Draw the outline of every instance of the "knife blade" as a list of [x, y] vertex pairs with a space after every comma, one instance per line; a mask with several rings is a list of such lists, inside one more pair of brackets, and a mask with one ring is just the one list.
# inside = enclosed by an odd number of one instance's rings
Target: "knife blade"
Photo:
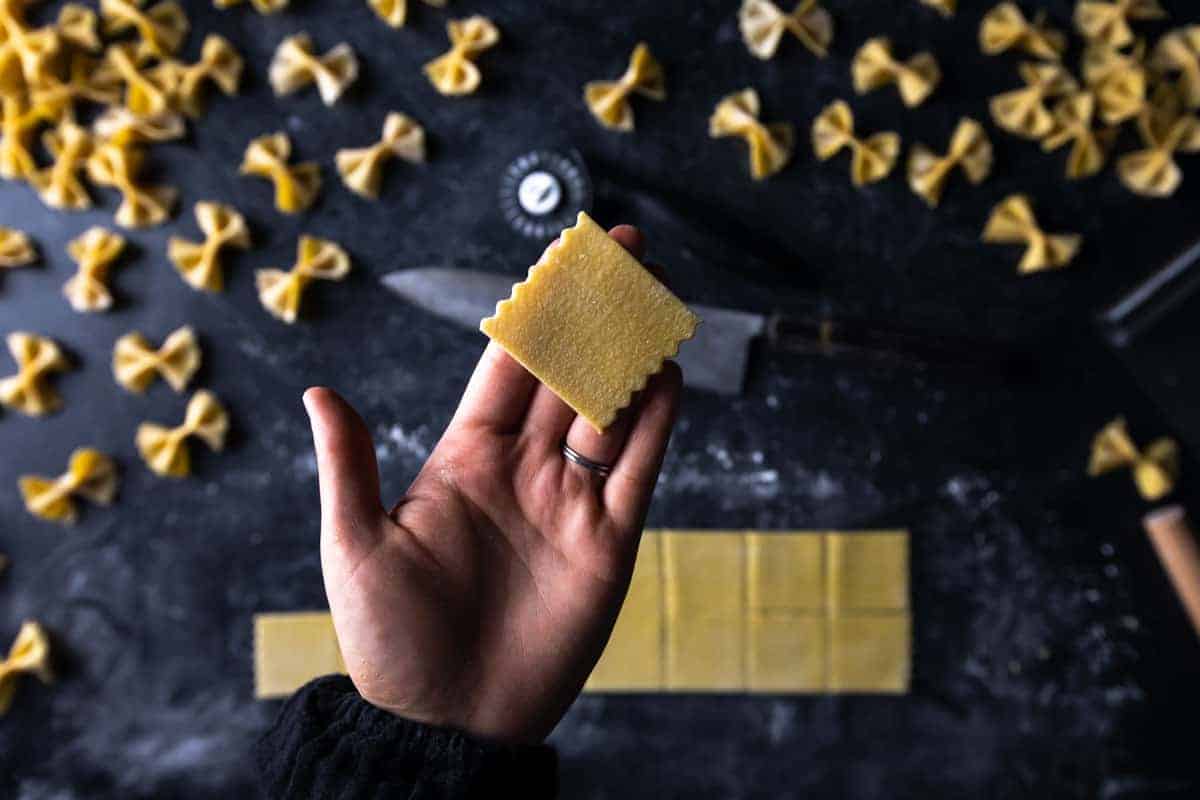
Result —
[[[983, 367], [997, 375], [1013, 376], [1022, 360], [987, 343], [952, 340], [835, 316], [822, 304], [814, 302], [812, 311], [803, 314], [771, 315], [689, 303], [689, 307], [703, 320], [693, 339], [682, 343], [677, 359], [687, 386], [726, 395], [741, 394], [753, 343], [761, 337], [772, 347], [799, 354], [855, 358], [881, 364], [922, 368], [935, 365], [977, 369]], [[508, 275], [467, 269], [424, 267], [390, 272], [380, 279], [386, 288], [433, 315], [476, 331], [481, 320], [495, 313], [497, 302], [508, 297], [516, 280]]]
[[[693, 339], [683, 343], [676, 359], [683, 371], [685, 382], [688, 386], [722, 394], [739, 394], [743, 385], [752, 341], [764, 333], [767, 320], [764, 315], [701, 305], [689, 305], [702, 320]], [[464, 269], [428, 267], [391, 272], [382, 278], [384, 286], [409, 302], [441, 318], [477, 331], [482, 319], [494, 314], [499, 301], [508, 297], [516, 280], [507, 275]]]

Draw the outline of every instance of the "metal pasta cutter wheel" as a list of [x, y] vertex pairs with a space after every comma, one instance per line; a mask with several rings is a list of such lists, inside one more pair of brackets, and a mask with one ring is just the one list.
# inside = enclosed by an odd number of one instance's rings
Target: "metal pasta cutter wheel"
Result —
[[499, 187], [499, 199], [502, 212], [512, 228], [524, 236], [535, 239], [551, 239], [563, 229], [574, 225], [578, 211], [590, 211], [592, 202], [592, 185], [586, 166], [577, 152], [569, 151], [536, 150], [521, 155], [505, 168]]

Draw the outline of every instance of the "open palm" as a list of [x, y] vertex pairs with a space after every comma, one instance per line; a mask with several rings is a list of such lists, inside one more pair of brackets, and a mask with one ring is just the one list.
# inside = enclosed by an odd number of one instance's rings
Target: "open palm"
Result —
[[[382, 506], [373, 443], [360, 417], [330, 389], [311, 389], [305, 394], [318, 458], [322, 514], [321, 553], [325, 585], [347, 670], [362, 696], [372, 704], [406, 717], [506, 741], [536, 741], [545, 737], [575, 698], [606, 643], [627, 588], [644, 519], [675, 416], [682, 379], [677, 366], [668, 363], [610, 428], [601, 435], [494, 343], [487, 347], [447, 430], [407, 493], [389, 514]], [[563, 458], [562, 441], [592, 460], [614, 465], [608, 480]], [[637, 257], [642, 253], [641, 235], [623, 225], [610, 233]]]

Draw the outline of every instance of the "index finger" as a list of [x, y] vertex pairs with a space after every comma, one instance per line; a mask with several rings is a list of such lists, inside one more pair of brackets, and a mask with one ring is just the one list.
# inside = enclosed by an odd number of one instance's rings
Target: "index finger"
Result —
[[604, 487], [604, 503], [611, 517], [622, 527], [629, 530], [640, 531], [656, 484], [677, 414], [682, 385], [682, 372], [673, 361], [664, 362], [662, 371], [650, 377], [638, 403], [637, 415], [625, 445]]

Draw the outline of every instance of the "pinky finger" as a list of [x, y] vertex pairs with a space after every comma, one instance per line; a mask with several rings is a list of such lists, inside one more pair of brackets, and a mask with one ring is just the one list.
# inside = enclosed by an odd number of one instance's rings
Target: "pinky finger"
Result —
[[639, 412], [628, 437], [626, 444], [605, 485], [604, 502], [612, 519], [622, 528], [640, 531], [654, 490], [677, 414], [682, 383], [681, 371], [674, 362], [667, 362], [659, 373], [651, 377], [640, 399]]

